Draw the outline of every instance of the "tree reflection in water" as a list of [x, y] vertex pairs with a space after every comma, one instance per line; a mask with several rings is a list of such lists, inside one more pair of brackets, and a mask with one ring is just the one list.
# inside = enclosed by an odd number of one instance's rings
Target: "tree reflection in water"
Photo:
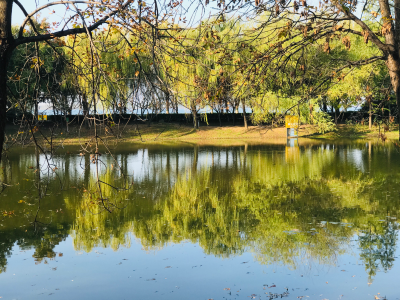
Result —
[[[140, 241], [145, 249], [159, 249], [170, 243], [179, 243], [186, 240], [199, 244], [207, 254], [228, 257], [251, 251], [262, 264], [279, 263], [295, 268], [305, 264], [335, 264], [337, 257], [351, 249], [350, 241], [356, 237], [360, 248], [360, 255], [371, 281], [379, 268], [386, 273], [393, 265], [397, 239], [398, 224], [392, 216], [396, 216], [400, 206], [389, 193], [396, 189], [399, 181], [398, 156], [390, 146], [373, 145], [370, 149], [362, 143], [324, 144], [302, 144], [297, 150], [285, 149], [286, 145], [203, 146], [151, 145], [146, 148], [137, 148], [129, 144], [114, 154], [122, 169], [109, 167], [100, 173], [100, 180], [112, 184], [102, 186], [102, 198], [123, 209], [114, 211], [110, 214], [103, 211], [92, 191], [95, 174], [91, 168], [79, 169], [80, 156], [69, 154], [59, 157], [56, 163], [62, 174], [61, 180], [65, 190], [60, 191], [59, 184], [53, 180], [47, 190], [46, 201], [42, 201], [39, 216], [47, 225], [34, 233], [28, 225], [36, 215], [39, 198], [32, 188], [36, 174], [29, 169], [35, 157], [27, 152], [10, 157], [10, 164], [2, 163], [1, 180], [8, 185], [1, 195], [4, 205], [2, 209], [15, 212], [15, 216], [2, 218], [0, 230], [0, 270], [5, 271], [7, 259], [15, 242], [24, 249], [35, 248], [35, 261], [55, 257], [54, 247], [68, 236], [72, 237], [75, 249], [89, 251], [98, 246], [116, 248], [130, 246], [132, 235]], [[123, 184], [133, 184], [133, 189], [116, 189], [111, 186], [121, 186], [119, 172], [135, 175]], [[112, 165], [112, 159], [104, 157], [105, 164]]]

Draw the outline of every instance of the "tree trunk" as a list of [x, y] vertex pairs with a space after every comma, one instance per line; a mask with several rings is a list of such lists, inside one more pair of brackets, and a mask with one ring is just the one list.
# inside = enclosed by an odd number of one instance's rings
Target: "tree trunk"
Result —
[[246, 117], [245, 102], [243, 99], [242, 103], [242, 107], [244, 119], [244, 124], [246, 131], [248, 128], [248, 126]]
[[11, 24], [12, 10], [13, 0], [0, 0], [0, 162], [2, 154], [5, 135], [6, 121], [7, 99], [7, 71], [8, 63], [14, 48], [13, 43], [13, 39], [11, 31]]
[[322, 111], [326, 112], [326, 114], [328, 110], [327, 106], [327, 102], [325, 98], [324, 99], [323, 101], [322, 104], [323, 102], [322, 107]]
[[89, 122], [88, 118], [89, 110], [89, 106], [87, 100], [86, 95], [84, 92], [81, 98], [82, 102], [82, 110], [84, 118], [84, 124], [87, 126], [85, 127], [89, 127]]
[[368, 103], [369, 101], [369, 128], [371, 131], [372, 127], [372, 99], [369, 99]]
[[[400, 59], [398, 56], [394, 57], [393, 55], [389, 55], [386, 64], [389, 70], [389, 73], [392, 87], [396, 95], [396, 101], [397, 107], [400, 108]], [[400, 124], [400, 113], [400, 109], [398, 109], [397, 112], [397, 124]], [[400, 125], [399, 126], [399, 141], [400, 139]]]
[[[39, 111], [39, 103], [38, 103], [39, 101], [37, 97], [36, 98], [34, 101], [34, 121], [38, 121]], [[53, 112], [57, 111], [56, 110], [55, 106], [54, 105], [54, 100], [53, 103]]]
[[[4, 139], [5, 135], [6, 119], [7, 91], [6, 87], [7, 81], [7, 60], [2, 57], [0, 57], [0, 110], [0, 162], [1, 160], [1, 156], [3, 149]], [[4, 54], [0, 52], [0, 56], [1, 55]], [[3, 50], [2, 48], [0, 51]], [[2, 46], [1, 44], [0, 47]]]
[[166, 93], [166, 114], [169, 114], [170, 106], [170, 100], [169, 93]]
[[195, 129], [198, 129], [197, 114], [196, 108], [194, 107], [192, 107], [192, 108], [193, 124]]
[[72, 113], [72, 111], [76, 98], [75, 99], [76, 95], [70, 95], [70, 102], [68, 105], [68, 95], [67, 98], [67, 115], [71, 115]]
[[179, 112], [178, 108], [179, 109], [178, 107], [180, 105], [178, 103], [178, 99], [173, 99], [175, 100], [174, 103], [175, 109], [175, 113], [178, 114]]
[[338, 120], [337, 109], [336, 108], [332, 108], [334, 109], [334, 116], [335, 124], [337, 125], [338, 124]]

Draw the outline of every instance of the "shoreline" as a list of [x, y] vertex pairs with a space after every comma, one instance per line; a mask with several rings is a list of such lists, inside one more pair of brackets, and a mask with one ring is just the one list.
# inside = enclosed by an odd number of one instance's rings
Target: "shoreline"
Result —
[[[161, 123], [149, 125], [130, 125], [116, 126], [112, 128], [99, 128], [99, 135], [104, 141], [111, 142], [146, 144], [187, 142], [193, 144], [214, 144], [218, 141], [235, 141], [235, 143], [241, 142], [268, 143], [283, 143], [287, 140], [285, 127], [257, 126], [249, 126], [247, 130], [242, 126], [203, 126], [196, 130], [190, 126], [167, 123]], [[323, 134], [318, 134], [314, 125], [301, 125], [298, 138], [310, 140], [327, 140], [350, 139], [352, 140], [363, 139], [369, 140], [374, 139], [379, 139], [379, 128], [374, 126], [372, 130], [368, 130], [368, 126], [354, 125], [338, 125], [336, 131]], [[69, 128], [68, 132], [63, 128], [58, 128], [54, 133], [52, 142], [57, 144], [68, 145], [87, 145], [93, 139], [94, 133], [94, 129], [87, 129], [80, 126], [74, 126]], [[39, 142], [44, 142], [46, 137], [50, 136], [50, 129], [43, 127], [35, 135]], [[398, 140], [399, 136], [398, 129], [384, 133], [387, 140]], [[17, 126], [8, 126], [6, 133], [9, 138], [16, 135], [19, 131]], [[24, 132], [19, 134], [18, 139], [30, 140], [29, 132]]]

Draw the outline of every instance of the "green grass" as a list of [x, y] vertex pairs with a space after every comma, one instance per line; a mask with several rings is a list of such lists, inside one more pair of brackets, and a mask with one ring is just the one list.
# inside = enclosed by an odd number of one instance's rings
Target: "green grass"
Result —
[[[286, 129], [283, 127], [273, 128], [266, 126], [261, 127], [257, 126], [250, 126], [247, 130], [242, 126], [226, 126], [222, 127], [214, 126], [203, 126], [196, 130], [190, 126], [165, 123], [146, 125], [139, 125], [115, 126], [109, 129], [102, 127], [97, 129], [98, 136], [108, 141], [118, 141], [144, 143], [179, 142], [204, 143], [215, 143], [219, 140], [239, 141], [244, 140], [255, 140], [258, 142], [274, 142], [286, 140]], [[373, 139], [379, 137], [379, 129], [376, 125], [370, 130], [368, 126], [358, 125], [339, 125], [336, 131], [323, 134], [318, 134], [314, 126], [310, 125], [301, 125], [299, 136], [314, 139], [339, 139], [343, 138], [354, 139]], [[79, 126], [71, 126], [68, 132], [63, 128], [52, 128], [42, 127], [35, 133], [35, 137], [42, 142], [49, 138], [53, 131], [53, 142], [59, 144], [83, 144], [88, 143], [93, 144], [93, 139], [95, 132], [93, 128], [87, 128]], [[15, 137], [18, 142], [24, 141], [25, 144], [32, 140], [30, 131], [21, 133], [17, 126], [8, 126], [7, 131], [7, 143], [10, 143]], [[389, 131], [384, 133], [388, 139], [398, 139], [399, 135], [398, 130], [398, 125]]]

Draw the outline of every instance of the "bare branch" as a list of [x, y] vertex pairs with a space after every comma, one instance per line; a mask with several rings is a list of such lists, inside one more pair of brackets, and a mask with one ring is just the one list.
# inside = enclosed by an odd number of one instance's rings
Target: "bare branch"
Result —
[[[114, 6], [95, 1], [85, 1], [81, 0], [79, 1], [60, 1], [49, 3], [38, 8], [31, 13], [26, 15], [26, 17], [19, 30], [18, 40], [22, 38], [23, 34], [23, 30], [26, 24], [31, 18], [34, 15], [40, 11], [51, 6], [62, 4], [88, 4], [99, 5], [115, 9], [115, 10], [111, 12], [90, 27], [96, 28], [102, 24], [112, 16], [118, 12], [124, 10], [133, 0], [129, 0], [122, 5], [118, 8]], [[61, 31], [54, 33], [55, 37], [61, 37], [58, 34], [64, 31]], [[48, 37], [37, 41], [41, 41], [45, 40], [52, 39], [52, 37]], [[65, 36], [69, 34], [76, 34], [74, 33], [69, 33], [61, 36]], [[17, 41], [17, 45], [24, 43], [26, 42], [18, 43]], [[82, 33], [81, 31], [76, 33]], [[32, 41], [27, 41], [28, 43]], [[82, 28], [85, 31], [86, 30]]]

